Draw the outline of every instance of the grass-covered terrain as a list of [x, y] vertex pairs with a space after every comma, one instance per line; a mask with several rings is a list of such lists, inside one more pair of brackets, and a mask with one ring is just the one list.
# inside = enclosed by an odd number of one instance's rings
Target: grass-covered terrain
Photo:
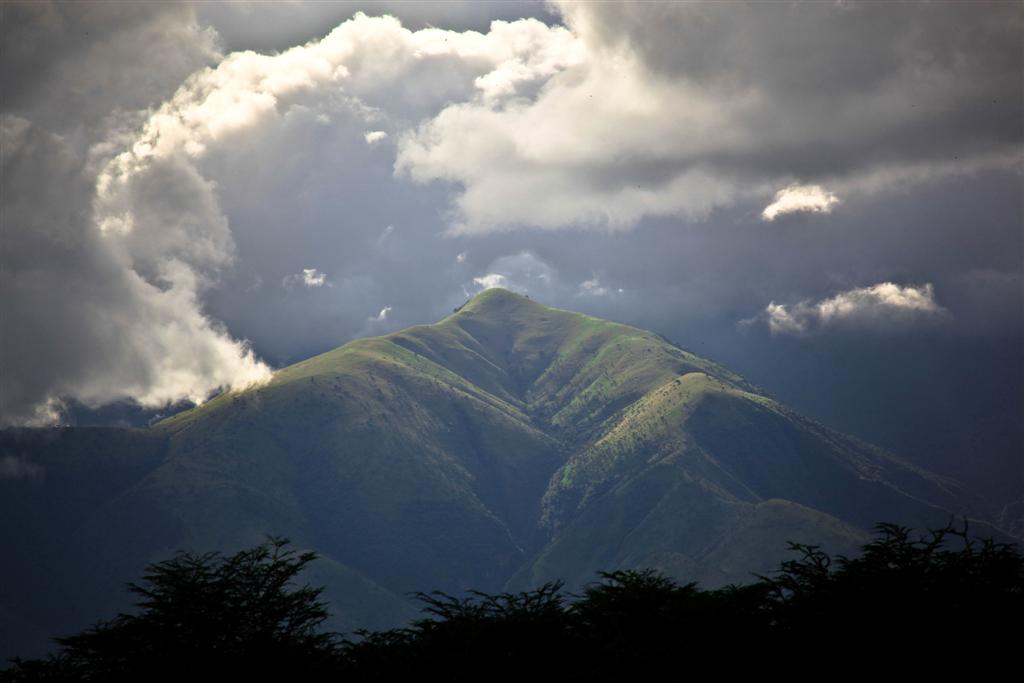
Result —
[[602, 570], [651, 567], [683, 580], [714, 586], [744, 580], [779, 563], [789, 540], [819, 543], [831, 551], [853, 551], [878, 518], [925, 528], [943, 524], [951, 514], [981, 510], [951, 482], [914, 468], [889, 454], [795, 415], [725, 369], [644, 330], [552, 308], [504, 290], [491, 289], [438, 323], [354, 342], [276, 372], [269, 384], [228, 393], [144, 430], [25, 430], [0, 434], [0, 457], [15, 459], [27, 476], [0, 480], [0, 537], [8, 551], [0, 591], [0, 640], [12, 653], [31, 654], [43, 635], [77, 630], [92, 615], [112, 612], [127, 599], [120, 583], [177, 548], [228, 551], [253, 545], [267, 534], [283, 535], [321, 555], [315, 579], [326, 585], [336, 630], [403, 624], [415, 611], [408, 592], [430, 587], [452, 592], [526, 587], [561, 578], [576, 588]]

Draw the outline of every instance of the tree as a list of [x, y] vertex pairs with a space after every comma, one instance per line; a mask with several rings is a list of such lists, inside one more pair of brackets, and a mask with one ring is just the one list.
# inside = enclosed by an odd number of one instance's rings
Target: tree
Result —
[[127, 589], [137, 597], [138, 614], [123, 614], [76, 635], [56, 639], [62, 648], [58, 654], [37, 662], [19, 662], [10, 673], [13, 680], [153, 680], [182, 676], [193, 678], [221, 675], [235, 677], [239, 675], [312, 674], [331, 668], [336, 652], [336, 635], [319, 631], [329, 612], [320, 598], [323, 589], [294, 585], [297, 576], [317, 555], [293, 550], [287, 539], [270, 537], [264, 544], [224, 557], [217, 553], [198, 554], [180, 551], [172, 558], [148, 566], [140, 583], [129, 583]]
[[751, 584], [704, 590], [693, 583], [681, 584], [650, 569], [605, 572], [580, 595], [564, 595], [560, 581], [520, 593], [450, 595], [442, 592], [418, 593], [427, 614], [406, 628], [372, 633], [360, 631], [352, 641], [319, 630], [328, 613], [317, 588], [293, 586], [298, 573], [316, 556], [291, 550], [286, 540], [273, 538], [261, 546], [226, 557], [184, 553], [149, 567], [140, 583], [128, 584], [140, 610], [58, 641], [64, 649], [49, 659], [17, 663], [5, 680], [99, 680], [110, 681], [260, 677], [285, 679], [493, 681], [551, 680], [594, 681], [652, 680], [666, 670], [681, 674], [710, 665], [727, 674], [806, 670], [862, 659], [873, 666], [896, 660], [913, 664], [916, 673], [949, 667], [944, 657], [955, 654], [973, 667], [1015, 661], [1024, 609], [1024, 558], [1016, 545], [976, 539], [950, 525], [916, 539], [903, 527], [884, 523], [857, 558], [831, 557], [816, 546], [791, 544], [801, 557], [783, 562], [778, 571]]
[[759, 578], [770, 594], [766, 605], [774, 632], [812, 638], [862, 637], [865, 633], [894, 642], [918, 641], [936, 643], [954, 634], [960, 643], [983, 640], [990, 646], [1016, 632], [1024, 615], [1024, 558], [1016, 545], [970, 537], [966, 522], [961, 530], [951, 524], [914, 539], [909, 528], [889, 523], [877, 524], [875, 539], [863, 546], [859, 557], [831, 557], [816, 546], [791, 543], [790, 548], [800, 553], [800, 558], [783, 562], [776, 576]]

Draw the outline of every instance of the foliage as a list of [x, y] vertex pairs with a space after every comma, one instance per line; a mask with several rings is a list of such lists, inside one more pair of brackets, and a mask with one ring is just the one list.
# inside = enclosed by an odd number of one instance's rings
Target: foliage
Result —
[[279, 676], [292, 680], [330, 676], [347, 681], [434, 679], [448, 681], [542, 680], [589, 681], [645, 680], [674, 667], [714, 664], [723, 674], [835, 662], [881, 649], [902, 657], [910, 644], [934, 648], [956, 633], [957, 654], [985, 654], [987, 663], [1010, 657], [1024, 612], [1024, 559], [1017, 546], [969, 537], [967, 530], [947, 526], [915, 539], [905, 527], [884, 523], [858, 558], [832, 557], [814, 545], [789, 544], [800, 555], [749, 585], [702, 591], [693, 582], [681, 585], [651, 569], [605, 572], [579, 595], [566, 594], [558, 581], [521, 593], [451, 595], [441, 592], [415, 594], [424, 605], [424, 617], [399, 630], [357, 633], [344, 641], [318, 631], [326, 615], [318, 588], [287, 589], [295, 576], [314, 556], [294, 553], [281, 538], [229, 557], [184, 554], [150, 567], [141, 584], [130, 584], [143, 612], [119, 617], [79, 635], [59, 640], [64, 650], [47, 660], [16, 663], [9, 680], [115, 680], [248, 675]]
[[492, 595], [473, 591], [466, 597], [457, 597], [441, 592], [417, 593], [416, 597], [423, 603], [426, 617], [416, 621], [409, 628], [375, 633], [360, 632], [358, 639], [345, 641], [344, 648], [347, 672], [353, 678], [373, 677], [376, 672], [387, 672], [386, 680], [410, 678], [426, 672], [434, 672], [452, 681], [481, 681], [480, 672], [487, 671], [489, 679], [522, 678], [539, 662], [555, 662], [565, 655], [573, 633], [567, 628], [565, 600], [560, 582], [552, 582], [530, 591]]
[[[775, 574], [746, 585], [704, 591], [691, 582], [681, 585], [651, 569], [605, 572], [580, 595], [562, 596], [556, 583], [516, 595], [454, 597], [441, 594], [421, 595], [430, 616], [406, 629], [364, 635], [362, 640], [347, 640], [343, 647], [349, 680], [387, 680], [429, 676], [451, 681], [488, 680], [525, 680], [540, 675], [544, 680], [589, 681], [647, 680], [684, 667], [713, 665], [719, 672], [748, 673], [775, 670], [791, 673], [797, 662], [805, 666], [855, 661], [873, 651], [892, 649], [890, 656], [903, 657], [904, 648], [915, 646], [932, 650], [956, 633], [955, 650], [997, 660], [1000, 653], [1009, 658], [1024, 610], [1024, 559], [1016, 546], [971, 538], [966, 531], [947, 526], [915, 541], [906, 528], [884, 523], [877, 527], [878, 535], [857, 558], [832, 557], [816, 546], [789, 544], [800, 556], [783, 563]], [[938, 661], [934, 658], [914, 664], [921, 673]]]
[[950, 525], [914, 539], [910, 529], [887, 522], [876, 526], [877, 537], [862, 548], [861, 556], [832, 558], [815, 545], [789, 544], [801, 557], [783, 563], [777, 577], [759, 577], [768, 590], [772, 629], [811, 637], [828, 633], [830, 638], [869, 631], [878, 637], [905, 638], [911, 633], [918, 638], [942, 637], [966, 629], [974, 632], [991, 630], [993, 626], [1018, 622], [1024, 615], [1024, 559], [1015, 545], [970, 537], [965, 523], [961, 530]]
[[57, 639], [63, 650], [43, 662], [20, 662], [11, 673], [12, 680], [41, 678], [48, 680], [149, 680], [183, 676], [235, 675], [247, 672], [267, 674], [321, 670], [335, 654], [335, 635], [319, 631], [329, 612], [320, 598], [322, 588], [292, 586], [297, 576], [316, 556], [311, 552], [297, 553], [284, 538], [271, 538], [259, 546], [224, 557], [217, 553], [196, 554], [180, 551], [174, 558], [149, 565], [140, 583], [128, 583], [128, 590], [137, 597], [137, 614], [123, 614], [79, 634]]

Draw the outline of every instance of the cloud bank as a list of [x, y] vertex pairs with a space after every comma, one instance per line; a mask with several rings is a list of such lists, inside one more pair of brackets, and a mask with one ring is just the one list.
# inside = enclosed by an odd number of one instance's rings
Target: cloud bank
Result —
[[870, 194], [971, 168], [1020, 163], [1021, 128], [1017, 119], [1020, 64], [1021, 11], [1011, 4], [819, 3], [558, 3], [572, 35], [552, 46], [546, 68], [530, 70], [524, 82], [543, 77], [543, 85], [510, 94], [509, 69], [472, 101], [452, 104], [400, 140], [396, 170], [419, 182], [445, 181], [460, 187], [453, 205], [454, 231], [474, 233], [517, 226], [624, 229], [649, 216], [707, 217], [712, 210], [769, 193], [768, 187], [790, 186], [765, 213], [766, 220], [790, 211], [828, 211], [836, 201], [817, 185]]

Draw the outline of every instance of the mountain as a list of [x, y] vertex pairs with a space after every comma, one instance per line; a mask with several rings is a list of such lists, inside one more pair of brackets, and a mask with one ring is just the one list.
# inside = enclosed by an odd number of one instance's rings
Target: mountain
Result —
[[0, 434], [0, 534], [6, 557], [0, 589], [0, 640], [8, 654], [31, 654], [45, 648], [46, 637], [71, 632], [126, 607], [122, 583], [179, 548], [229, 551], [258, 544], [270, 532], [321, 554], [309, 581], [326, 585], [338, 630], [401, 624], [416, 614], [409, 592], [517, 589], [555, 578], [577, 588], [603, 570], [648, 566], [708, 586], [743, 581], [779, 565], [789, 540], [816, 543], [833, 552], [853, 552], [879, 520], [919, 527], [943, 527], [952, 514], [988, 514], [953, 481], [926, 472], [870, 445], [802, 418], [729, 371], [644, 330], [542, 305], [504, 289], [482, 292], [446, 319], [383, 336], [358, 340], [275, 373], [269, 384], [229, 393], [145, 429], [87, 428], [6, 431]]

